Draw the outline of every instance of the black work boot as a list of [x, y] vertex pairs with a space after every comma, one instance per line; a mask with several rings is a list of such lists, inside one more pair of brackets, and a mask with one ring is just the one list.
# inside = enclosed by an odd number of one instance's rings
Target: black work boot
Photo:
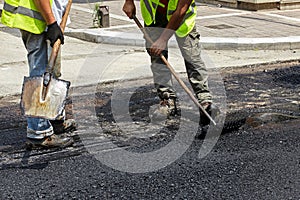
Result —
[[74, 141], [71, 137], [63, 136], [64, 135], [59, 136], [55, 134], [50, 135], [52, 136], [48, 136], [42, 139], [39, 139], [27, 138], [26, 144], [27, 148], [65, 148], [71, 146], [74, 142]]
[[[220, 113], [220, 112], [219, 108], [215, 105], [209, 102], [206, 102], [201, 104], [204, 110], [209, 114], [212, 119], [215, 119]], [[199, 124], [202, 126], [205, 126], [210, 124], [210, 119], [206, 116], [202, 110], [200, 110], [200, 120]]]
[[[200, 114], [199, 129], [200, 134], [196, 137], [199, 139], [204, 139], [208, 131], [210, 126], [210, 122], [211, 122], [209, 118], [205, 115], [203, 111], [199, 109]], [[209, 102], [206, 102], [201, 104], [204, 110], [209, 114], [212, 119], [215, 119], [220, 113], [220, 112], [219, 108], [215, 105]]]

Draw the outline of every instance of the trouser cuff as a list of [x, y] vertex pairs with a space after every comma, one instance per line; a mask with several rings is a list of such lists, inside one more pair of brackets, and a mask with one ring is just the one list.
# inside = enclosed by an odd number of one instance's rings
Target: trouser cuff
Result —
[[51, 127], [45, 130], [39, 131], [34, 130], [29, 128], [27, 128], [27, 138], [36, 139], [42, 139], [46, 137], [51, 136], [53, 134], [54, 134], [53, 128], [51, 125]]

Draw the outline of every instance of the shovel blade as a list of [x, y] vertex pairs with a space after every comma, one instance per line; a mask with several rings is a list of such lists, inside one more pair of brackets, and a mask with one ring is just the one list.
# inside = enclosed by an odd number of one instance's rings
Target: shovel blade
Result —
[[43, 83], [43, 77], [24, 77], [21, 99], [21, 109], [24, 115], [30, 117], [47, 118], [45, 119], [54, 120], [58, 118], [62, 115], [65, 105], [68, 92], [70, 86], [70, 82], [62, 80], [56, 79], [52, 77], [48, 85], [47, 93], [44, 100], [42, 99]]

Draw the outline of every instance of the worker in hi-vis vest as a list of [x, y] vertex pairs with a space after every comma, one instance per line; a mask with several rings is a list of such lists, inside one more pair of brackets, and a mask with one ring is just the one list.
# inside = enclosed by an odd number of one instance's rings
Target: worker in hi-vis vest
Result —
[[[146, 40], [146, 47], [148, 52], [151, 57], [151, 68], [153, 75], [155, 87], [161, 100], [161, 104], [169, 106], [169, 115], [177, 115], [176, 95], [172, 81], [171, 73], [162, 60], [159, 55], [161, 54], [168, 59], [168, 49], [167, 44], [171, 36], [175, 35], [179, 47], [184, 60], [189, 81], [199, 102], [209, 114], [217, 106], [212, 106], [212, 97], [208, 85], [208, 74], [205, 64], [201, 58], [201, 50], [199, 42], [200, 34], [197, 32], [195, 23], [197, 12], [196, 14], [197, 8], [194, 0], [140, 0], [141, 13], [144, 21], [146, 31], [153, 42], [153, 44]], [[123, 10], [129, 18], [133, 18], [136, 13], [136, 8], [133, 0], [126, 0], [123, 6]], [[206, 124], [210, 121], [204, 116], [203, 116], [200, 124]]]
[[[67, 5], [69, 1], [65, 0], [5, 0], [4, 2], [2, 14], [1, 18], [1, 22], [9, 27], [20, 29], [22, 39], [27, 51], [27, 56], [29, 67], [29, 77], [42, 76], [45, 72], [48, 62], [48, 54], [49, 50], [59, 38], [62, 45], [64, 42], [64, 37], [61, 29], [59, 25]], [[67, 124], [70, 126], [70, 123], [65, 123], [64, 120], [59, 120], [59, 122], [53, 121], [50, 122], [48, 119], [40, 118], [27, 117], [27, 142], [32, 146], [51, 148], [52, 147], [65, 147], [70, 145], [73, 143], [73, 139], [60, 132], [56, 132], [53, 124], [62, 126], [61, 130], [65, 130], [63, 126]], [[50, 47], [46, 40], [50, 41]]]

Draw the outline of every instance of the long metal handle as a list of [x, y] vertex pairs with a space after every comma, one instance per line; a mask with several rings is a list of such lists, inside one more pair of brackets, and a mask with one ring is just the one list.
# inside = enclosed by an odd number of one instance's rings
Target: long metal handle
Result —
[[[171, 73], [182, 87], [190, 97], [194, 103], [195, 103], [214, 125], [216, 125], [216, 123], [207, 112], [201, 105], [198, 101], [194, 96], [190, 89], [186, 86], [186, 85], [179, 77], [173, 68], [167, 60], [163, 55], [164, 54], [160, 54], [160, 57], [166, 65], [168, 69], [169, 69]], [[148, 34], [145, 30], [143, 26], [137, 18], [136, 16], [133, 16], [133, 19], [139, 28], [143, 33], [146, 40], [153, 44], [153, 42], [151, 38], [150, 38]]]

